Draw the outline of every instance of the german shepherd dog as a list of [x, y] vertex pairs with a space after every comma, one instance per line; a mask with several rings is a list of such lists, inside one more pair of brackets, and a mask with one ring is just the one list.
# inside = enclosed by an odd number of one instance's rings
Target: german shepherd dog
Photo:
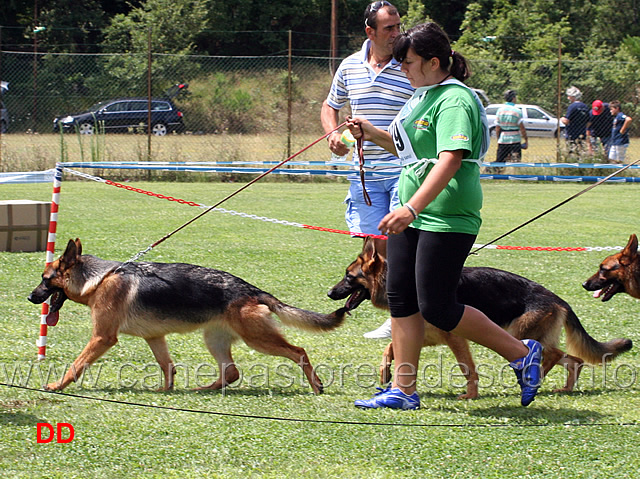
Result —
[[175, 368], [169, 354], [165, 336], [170, 333], [184, 333], [203, 328], [206, 346], [217, 362], [219, 370], [219, 378], [211, 384], [200, 389], [220, 389], [239, 379], [239, 372], [232, 359], [231, 344], [240, 338], [250, 347], [262, 353], [288, 358], [298, 364], [304, 372], [314, 392], [319, 395], [324, 387], [315, 372], [304, 349], [290, 344], [280, 333], [271, 317], [271, 313], [277, 315], [283, 323], [308, 330], [325, 331], [338, 327], [345, 319], [346, 307], [327, 315], [303, 310], [283, 303], [270, 294], [227, 272], [193, 265], [143, 262], [137, 263], [125, 263], [104, 260], [90, 255], [83, 255], [81, 241], [71, 239], [61, 257], [45, 267], [41, 282], [28, 297], [31, 302], [39, 304], [52, 297], [47, 323], [57, 323], [57, 314], [66, 299], [90, 306], [93, 325], [92, 337], [61, 381], [45, 385], [46, 390], [61, 390], [80, 377], [83, 371], [117, 343], [119, 332], [145, 338], [164, 374], [164, 390], [172, 390]]
[[638, 240], [635, 234], [631, 234], [627, 244], [621, 252], [609, 256], [600, 264], [599, 271], [584, 282], [583, 286], [586, 290], [595, 292], [593, 297], [600, 298], [604, 302], [609, 301], [616, 293], [626, 293], [635, 298], [640, 299], [640, 259], [638, 255]]
[[[604, 343], [598, 342], [587, 333], [569, 304], [536, 282], [506, 271], [485, 267], [464, 267], [457, 293], [459, 302], [476, 308], [483, 312], [493, 321], [518, 339], [528, 338], [538, 340], [544, 347], [543, 375], [547, 374], [557, 363], [563, 365], [568, 371], [566, 386], [553, 392], [571, 392], [578, 379], [583, 361], [594, 364], [610, 360], [633, 347], [629, 339], [617, 339]], [[348, 297], [345, 307], [351, 311], [368, 298], [376, 308], [388, 310], [386, 287], [386, 259], [377, 253], [372, 241], [366, 238], [361, 254], [347, 268], [344, 278], [327, 293], [331, 299], [340, 300]], [[472, 399], [478, 396], [478, 376], [467, 340], [454, 334], [438, 329], [427, 322], [423, 346], [446, 344], [452, 350], [467, 381], [467, 393], [459, 396], [460, 399]], [[393, 344], [389, 343], [384, 352], [380, 370], [380, 381], [384, 384], [391, 379], [390, 369], [393, 358]], [[557, 348], [562, 326], [566, 329], [568, 354]]]

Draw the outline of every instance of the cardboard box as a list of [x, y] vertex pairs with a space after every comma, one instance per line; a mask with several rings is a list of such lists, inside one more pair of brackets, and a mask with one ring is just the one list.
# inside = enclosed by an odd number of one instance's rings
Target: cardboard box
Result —
[[26, 200], [7, 200], [0, 202], [0, 251], [6, 251], [15, 252], [20, 251], [27, 252], [42, 251], [46, 250], [50, 217], [51, 203]]

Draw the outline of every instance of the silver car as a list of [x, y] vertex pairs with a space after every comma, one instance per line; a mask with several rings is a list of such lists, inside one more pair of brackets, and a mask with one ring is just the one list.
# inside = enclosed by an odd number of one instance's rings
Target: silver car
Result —
[[[556, 137], [559, 129], [561, 134], [565, 126], [555, 116], [539, 106], [527, 104], [515, 104], [521, 109], [523, 120], [528, 136], [535, 137]], [[495, 130], [496, 114], [498, 110], [504, 104], [491, 104], [486, 107], [486, 110], [489, 126], [492, 136], [495, 136]]]

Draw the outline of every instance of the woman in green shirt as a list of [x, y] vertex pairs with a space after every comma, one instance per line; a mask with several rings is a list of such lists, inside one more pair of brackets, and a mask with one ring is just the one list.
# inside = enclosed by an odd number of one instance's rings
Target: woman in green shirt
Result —
[[475, 241], [481, 222], [482, 191], [480, 185], [479, 165], [487, 150], [490, 139], [484, 110], [476, 95], [463, 82], [470, 74], [465, 58], [452, 50], [446, 33], [436, 23], [425, 23], [396, 37], [393, 53], [416, 91], [386, 132], [378, 129], [362, 118], [350, 119], [349, 127], [356, 138], [363, 136], [398, 156], [404, 165], [399, 184], [399, 195], [402, 206], [385, 216], [378, 229], [389, 236], [387, 249], [388, 259], [387, 289], [392, 321], [392, 338], [395, 356], [394, 383], [371, 399], [355, 401], [357, 407], [368, 408], [417, 409], [419, 405], [416, 383], [418, 364], [424, 333], [424, 321], [490, 348], [511, 362], [522, 390], [521, 402], [525, 407], [534, 399], [541, 381], [541, 344], [532, 340], [519, 341], [498, 326], [479, 310], [457, 302], [456, 291], [464, 263]]

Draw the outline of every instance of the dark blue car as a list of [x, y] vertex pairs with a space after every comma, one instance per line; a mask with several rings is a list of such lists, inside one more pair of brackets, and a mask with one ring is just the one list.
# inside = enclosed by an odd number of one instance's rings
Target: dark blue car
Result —
[[[77, 131], [82, 134], [92, 134], [97, 131], [106, 133], [110, 132], [147, 131], [147, 125], [149, 117], [149, 99], [142, 97], [135, 98], [120, 98], [97, 103], [84, 112], [55, 118], [53, 124], [54, 131]], [[178, 84], [171, 88], [163, 98], [153, 98], [150, 103], [151, 109], [151, 130], [154, 135], [163, 136], [171, 132], [180, 132], [184, 130], [183, 115], [171, 99], [187, 88], [188, 84]]]

